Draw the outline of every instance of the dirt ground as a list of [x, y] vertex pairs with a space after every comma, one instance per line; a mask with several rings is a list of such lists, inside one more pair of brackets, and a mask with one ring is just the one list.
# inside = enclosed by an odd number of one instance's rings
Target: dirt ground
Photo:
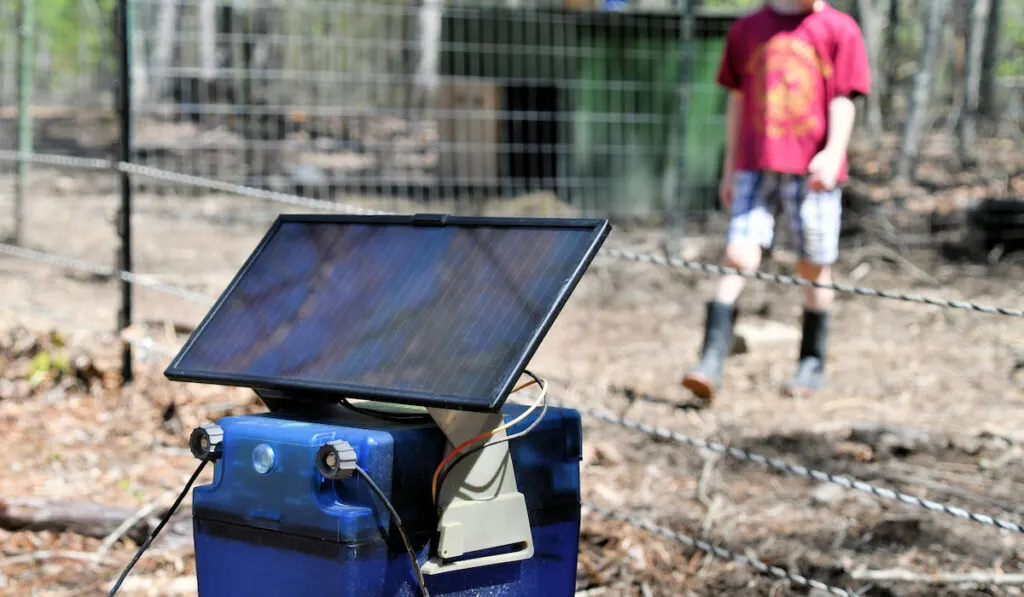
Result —
[[[1013, 521], [1024, 522], [1024, 509], [1016, 495], [1024, 483], [1024, 377], [1012, 378], [1015, 360], [1024, 348], [1024, 320], [843, 294], [837, 302], [827, 389], [812, 400], [786, 399], [777, 391], [794, 367], [801, 289], [752, 281], [742, 303], [749, 350], [731, 359], [725, 392], [710, 409], [691, 409], [677, 382], [698, 354], [704, 303], [715, 283], [713, 275], [597, 258], [529, 367], [549, 378], [556, 398], [649, 423]], [[109, 280], [0, 256], [0, 371], [0, 454], [0, 499], [51, 498], [135, 508], [157, 501], [165, 507], [196, 464], [185, 449], [188, 431], [205, 420], [262, 408], [246, 391], [172, 384], [162, 377], [166, 354], [137, 351], [136, 382], [123, 392], [118, 385], [118, 349], [110, 332], [116, 320], [119, 288]], [[866, 580], [872, 571], [1024, 573], [1024, 542], [1020, 535], [765, 469], [585, 418], [584, 501], [642, 518], [815, 579], [877, 596], [1022, 594], [1018, 586]], [[214, 297], [221, 292], [282, 206], [222, 195], [182, 198], [140, 195], [134, 211], [135, 271]], [[578, 573], [578, 596], [807, 595], [807, 590], [591, 514], [585, 516]], [[116, 198], [102, 179], [37, 169], [27, 210], [25, 246], [107, 265], [114, 264]], [[0, 531], [0, 595], [103, 595], [137, 545], [125, 538], [100, 563], [69, 559], [54, 551], [94, 552], [101, 541], [72, 533]], [[901, 259], [851, 241], [836, 274], [844, 282], [1019, 308], [1024, 270], [946, 263], [924, 248]], [[126, 595], [194, 595], [194, 562], [187, 541], [156, 544], [121, 592]], [[154, 340], [173, 350], [204, 314], [206, 307], [136, 287], [135, 319]], [[32, 386], [29, 360], [55, 330], [70, 356], [89, 356], [88, 372]], [[605, 246], [657, 252], [668, 242], [666, 234], [619, 228]], [[689, 258], [717, 261], [720, 237], [687, 232], [679, 248]], [[791, 272], [793, 256], [781, 251], [766, 269]], [[0, 214], [10, 210], [9, 178], [0, 181]]]

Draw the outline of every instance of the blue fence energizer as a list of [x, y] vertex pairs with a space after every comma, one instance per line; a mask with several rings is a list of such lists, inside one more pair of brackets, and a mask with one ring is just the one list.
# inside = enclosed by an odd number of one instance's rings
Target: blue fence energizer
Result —
[[[194, 429], [189, 444], [195, 457], [214, 464], [213, 482], [193, 490], [193, 517], [199, 597], [484, 597], [568, 597], [574, 595], [580, 526], [580, 469], [582, 429], [578, 411], [548, 406], [548, 384], [526, 366], [611, 229], [606, 220], [459, 218], [440, 215], [392, 216], [287, 216], [281, 215], [165, 372], [172, 380], [250, 387], [269, 409], [266, 413], [227, 417]], [[530, 405], [506, 403], [510, 394], [532, 388]]]

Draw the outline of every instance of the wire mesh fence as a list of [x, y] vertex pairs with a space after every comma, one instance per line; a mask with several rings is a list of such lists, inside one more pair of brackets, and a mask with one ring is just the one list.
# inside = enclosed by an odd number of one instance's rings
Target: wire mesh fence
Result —
[[[725, 33], [735, 17], [755, 2], [629, 2], [626, 11], [612, 10], [621, 3], [404, 0], [130, 0], [134, 150], [130, 174], [138, 191], [135, 230], [140, 246], [133, 273], [111, 269], [118, 239], [110, 215], [116, 208], [117, 176], [98, 160], [91, 172], [36, 163], [17, 172], [15, 160], [0, 161], [0, 231], [7, 226], [8, 198], [20, 194], [34, 213], [27, 223], [49, 232], [29, 235], [30, 246], [77, 258], [49, 262], [82, 270], [73, 310], [82, 317], [87, 303], [114, 305], [113, 278], [133, 282], [141, 305], [135, 318], [140, 326], [174, 328], [174, 320], [198, 320], [202, 311], [177, 299], [198, 300], [222, 288], [244, 251], [245, 239], [230, 250], [205, 239], [238, 232], [231, 228], [198, 227], [205, 203], [174, 200], [181, 196], [233, 192], [231, 182], [269, 190], [247, 195], [267, 203], [216, 200], [225, 223], [238, 212], [322, 208], [312, 201], [333, 201], [387, 211], [438, 210], [460, 213], [633, 216], [663, 222], [714, 208], [722, 151], [724, 95], [713, 82]], [[83, 158], [118, 159], [116, 19], [114, 0], [0, 0], [0, 150], [24, 149]], [[727, 454], [994, 526], [1019, 530], [1019, 526], [857, 482], [722, 447]], [[1021, 130], [1020, 75], [1012, 70], [1014, 44], [1002, 42], [1001, 122]], [[799, 583], [806, 578], [633, 518], [624, 519], [647, 530]], [[1021, 310], [845, 286], [842, 291], [1020, 317]], [[909, 55], [915, 51], [917, 22], [905, 15], [901, 29], [912, 40], [892, 59], [897, 100], [889, 118], [899, 123]], [[621, 259], [723, 273], [707, 264], [617, 249], [608, 253]], [[1007, 26], [1024, 21], [1023, 4], [1003, 4]], [[8, 246], [7, 254], [46, 261], [44, 254]], [[775, 282], [797, 284], [795, 277], [751, 274]], [[27, 278], [35, 264], [24, 262], [10, 270]], [[203, 254], [202, 267], [179, 256]], [[88, 286], [84, 273], [111, 284]], [[946, 79], [941, 98], [957, 85]], [[100, 230], [104, 239], [81, 231]]]
[[[472, 210], [492, 199], [532, 195], [547, 210], [647, 216], [709, 206], [700, 191], [717, 185], [724, 131], [724, 94], [713, 82], [723, 37], [736, 12], [696, 10], [691, 2], [641, 13], [582, 11], [554, 2], [532, 5], [491, 2], [334, 2], [306, 0], [285, 5], [138, 0], [138, 30], [148, 41], [146, 59], [136, 55], [139, 91], [135, 112], [138, 160], [160, 167], [320, 198], [361, 197], [453, 201], [459, 211]], [[682, 85], [688, 84], [686, 107], [680, 103]]]
[[[340, 0], [130, 0], [133, 161], [158, 168], [326, 200], [371, 203], [374, 208], [403, 211], [430, 206], [462, 214], [508, 210], [545, 215], [593, 215], [641, 218], [663, 224], [716, 209], [716, 190], [723, 162], [725, 93], [714, 82], [727, 29], [738, 16], [761, 4], [760, 0]], [[118, 157], [116, 0], [3, 0], [0, 11], [0, 149], [24, 149], [83, 157]], [[886, 55], [882, 101], [890, 128], [899, 128], [922, 39], [919, 3], [893, 3], [892, 52]], [[1020, 126], [1020, 5], [1001, 2], [1001, 34], [993, 52], [997, 113]], [[935, 91], [938, 105], [958, 90], [956, 44], [946, 43], [947, 60]], [[204, 191], [167, 181], [136, 181], [139, 191], [190, 196]], [[838, 0], [833, 4], [861, 18], [859, 6], [877, 4]], [[9, 161], [0, 166], [11, 190], [15, 171]], [[947, 34], [956, 37], [964, 25], [955, 19]]]

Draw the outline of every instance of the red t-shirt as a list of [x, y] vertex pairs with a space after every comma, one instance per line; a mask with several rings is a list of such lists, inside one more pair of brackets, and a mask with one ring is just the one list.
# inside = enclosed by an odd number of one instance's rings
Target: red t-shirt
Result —
[[[717, 81], [724, 87], [743, 92], [744, 105], [737, 145], [735, 166], [737, 170], [764, 170], [793, 174], [806, 174], [810, 161], [827, 143], [829, 105], [835, 97], [870, 93], [871, 86], [870, 69], [861, 30], [853, 18], [823, 2], [820, 9], [804, 14], [783, 14], [768, 6], [738, 20], [728, 32]], [[838, 179], [845, 180], [848, 174], [845, 159]]]

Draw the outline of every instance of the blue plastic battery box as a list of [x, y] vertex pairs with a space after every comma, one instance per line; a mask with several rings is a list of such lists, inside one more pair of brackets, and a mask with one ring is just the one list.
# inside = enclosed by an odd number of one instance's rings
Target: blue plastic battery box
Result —
[[[199, 597], [414, 597], [419, 595], [411, 563], [387, 510], [358, 476], [338, 481], [325, 480], [316, 469], [316, 453], [323, 443], [344, 439], [356, 449], [359, 463], [394, 503], [421, 563], [426, 560], [437, 535], [438, 513], [432, 505], [430, 488], [433, 472], [445, 454], [445, 437], [434, 423], [390, 423], [337, 407], [310, 416], [276, 413], [223, 418], [218, 422], [224, 433], [221, 458], [215, 463], [213, 482], [192, 492]], [[426, 576], [431, 597], [557, 597], [574, 595], [580, 521], [581, 422], [577, 411], [551, 407], [542, 422], [530, 434], [509, 443], [519, 490], [526, 496], [535, 554], [528, 560]], [[525, 407], [508, 403], [503, 410], [506, 420], [522, 413]], [[533, 420], [533, 414], [508, 432], [517, 433]], [[263, 465], [254, 467], [255, 454]]]

